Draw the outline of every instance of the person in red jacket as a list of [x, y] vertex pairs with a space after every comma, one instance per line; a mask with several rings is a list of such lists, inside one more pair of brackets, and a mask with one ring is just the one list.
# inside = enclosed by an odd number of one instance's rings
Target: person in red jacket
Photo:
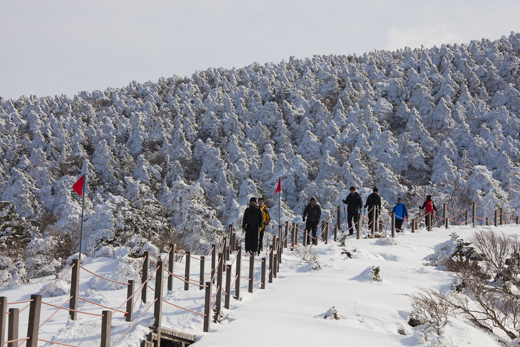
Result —
[[431, 213], [432, 218], [434, 214], [434, 213], [438, 211], [432, 199], [432, 197], [431, 195], [427, 195], [427, 197], [422, 206], [418, 207], [421, 209], [425, 209], [425, 216], [426, 214], [425, 221], [426, 227], [428, 227], [430, 222], [428, 219], [428, 213]]

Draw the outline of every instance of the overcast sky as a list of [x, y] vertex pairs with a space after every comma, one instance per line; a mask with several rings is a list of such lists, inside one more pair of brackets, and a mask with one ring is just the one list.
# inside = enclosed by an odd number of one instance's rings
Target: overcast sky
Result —
[[62, 94], [72, 96], [80, 91], [104, 90], [108, 87], [124, 87], [134, 80], [141, 83], [175, 75], [190, 76], [197, 70], [204, 70], [210, 67], [242, 67], [252, 63], [279, 62], [292, 56], [299, 58], [311, 57], [315, 54], [360, 54], [374, 50], [440, 45], [444, 43], [467, 43], [474, 39], [486, 38], [494, 40], [513, 31], [520, 32], [520, 1], [496, 0], [492, 1], [470, 0], [429, 1], [321, 0], [163, 0], [94, 0], [82, 1], [60, 0], [0, 0], [0, 97], [15, 99], [22, 95], [52, 96]]

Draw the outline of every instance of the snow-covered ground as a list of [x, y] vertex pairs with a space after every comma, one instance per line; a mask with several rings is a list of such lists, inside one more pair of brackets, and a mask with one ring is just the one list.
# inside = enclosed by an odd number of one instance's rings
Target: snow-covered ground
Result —
[[[247, 282], [242, 280], [241, 301], [232, 300], [230, 310], [224, 310], [224, 318], [220, 324], [211, 324], [210, 333], [202, 333], [203, 324], [201, 316], [163, 304], [163, 326], [196, 335], [196, 346], [309, 346], [313, 345], [336, 346], [501, 346], [494, 336], [481, 331], [459, 318], [451, 318], [441, 337], [431, 332], [424, 333], [425, 326], [411, 328], [407, 323], [411, 309], [411, 295], [423, 288], [449, 290], [454, 277], [450, 273], [427, 265], [426, 257], [435, 253], [435, 247], [449, 240], [453, 232], [468, 241], [476, 229], [469, 227], [453, 227], [448, 230], [440, 228], [430, 232], [422, 229], [417, 233], [398, 234], [396, 239], [362, 239], [348, 238], [343, 248], [338, 242], [322, 243], [314, 248], [318, 255], [319, 269], [302, 262], [295, 251], [285, 250], [279, 276], [262, 291], [256, 283], [253, 294], [247, 293]], [[101, 318], [81, 314], [78, 321], [69, 321], [67, 311], [61, 311], [40, 329], [40, 338], [78, 346], [99, 346]], [[126, 288], [120, 285], [109, 286], [83, 271], [81, 275], [80, 296], [107, 306], [117, 307], [126, 299]], [[134, 274], [137, 262], [131, 261], [120, 252], [119, 257], [85, 258], [84, 267], [101, 275], [120, 280], [123, 273]], [[180, 280], [174, 280], [175, 290], [169, 294], [165, 289], [165, 300], [198, 312], [203, 312], [204, 292], [194, 287], [185, 292]], [[31, 284], [3, 289], [1, 294], [11, 302], [28, 299], [31, 294], [43, 292], [55, 279], [48, 277], [31, 280]], [[138, 346], [153, 321], [153, 307], [143, 317], [117, 345], [122, 346]], [[62, 281], [43, 297], [45, 302], [61, 305], [69, 298], [67, 281]], [[112, 323], [112, 345], [116, 342], [132, 323], [127, 323], [121, 313], [115, 313]], [[380, 267], [381, 282], [370, 281], [369, 270], [373, 267]], [[100, 314], [102, 309], [80, 301], [80, 310]], [[503, 226], [498, 229], [508, 235], [516, 235], [520, 230], [517, 226]], [[20, 332], [25, 335], [28, 309], [20, 315]], [[333, 306], [342, 320], [323, 319]], [[41, 323], [53, 313], [54, 309], [44, 305], [42, 309]], [[134, 312], [135, 320], [145, 311], [147, 305], [138, 303]], [[193, 278], [198, 280], [199, 262], [191, 261]], [[176, 263], [176, 273], [184, 274], [184, 263]], [[247, 276], [248, 260], [243, 258], [243, 275]], [[153, 292], [149, 290], [148, 304], [152, 302]], [[259, 282], [260, 268], [257, 263], [256, 277]], [[479, 227], [489, 231], [495, 227]], [[52, 346], [41, 342], [40, 346]], [[206, 271], [211, 267], [208, 260]]]

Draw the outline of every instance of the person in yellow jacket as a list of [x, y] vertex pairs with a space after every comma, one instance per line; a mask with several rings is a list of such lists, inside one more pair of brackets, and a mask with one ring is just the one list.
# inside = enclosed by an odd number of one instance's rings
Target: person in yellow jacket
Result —
[[260, 232], [259, 239], [259, 243], [258, 252], [260, 253], [263, 249], [263, 242], [265, 230], [265, 226], [270, 225], [270, 217], [269, 212], [267, 208], [264, 204], [264, 200], [263, 198], [259, 198], [258, 203], [261, 210], [263, 214], [264, 219], [263, 220], [262, 228]]

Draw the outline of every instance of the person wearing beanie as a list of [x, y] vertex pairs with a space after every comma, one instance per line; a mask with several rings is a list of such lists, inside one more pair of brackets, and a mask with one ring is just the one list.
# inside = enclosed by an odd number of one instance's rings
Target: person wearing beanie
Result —
[[258, 253], [260, 253], [263, 249], [263, 242], [265, 231], [265, 227], [269, 225], [270, 225], [270, 216], [269, 211], [265, 205], [264, 204], [264, 198], [259, 198], [258, 200], [259, 210], [260, 208], [263, 214], [263, 219], [262, 228], [260, 232], [259, 239]]
[[[423, 205], [418, 208], [421, 209], [425, 209], [425, 223], [426, 227], [428, 227], [430, 222], [431, 223], [432, 223], [433, 215], [438, 211], [434, 203], [431, 195], [427, 195], [426, 199], [423, 204]], [[427, 217], [430, 216], [430, 219]]]
[[321, 218], [321, 208], [316, 202], [316, 198], [311, 196], [310, 202], [305, 208], [303, 214], [303, 221], [306, 222], [306, 230], [308, 233], [308, 239], [307, 243], [310, 244], [310, 234], [312, 231], [313, 243], [317, 246], [317, 226]]
[[393, 209], [392, 212], [396, 213], [395, 214], [395, 227], [397, 232], [403, 232], [402, 227], [403, 221], [408, 220], [408, 215], [406, 206], [402, 203], [402, 199], [398, 197], [397, 203]]
[[[381, 198], [379, 194], [378, 193], [378, 188], [376, 187], [374, 188], [373, 189], [373, 193], [369, 195], [369, 196], [364, 207], [369, 209], [368, 210], [369, 221], [368, 226], [369, 230], [372, 230], [372, 223], [376, 223], [379, 218], [380, 213], [381, 209]], [[375, 215], [373, 214], [372, 209], [375, 209]], [[377, 224], [375, 227], [377, 231]]]
[[[347, 205], [347, 211], [348, 231], [349, 235], [353, 235], [354, 231], [354, 228], [357, 224], [359, 220], [359, 215], [363, 205], [362, 202], [361, 196], [356, 192], [356, 188], [352, 186], [350, 189], [350, 193], [342, 202]], [[352, 220], [354, 221], [354, 225], [352, 224]]]
[[254, 197], [250, 197], [250, 204], [244, 212], [243, 220], [242, 225], [242, 232], [246, 232], [245, 239], [245, 251], [253, 255], [257, 252], [258, 248], [258, 242], [259, 234], [262, 228], [263, 220], [263, 214], [261, 209], [257, 207], [257, 199]]

